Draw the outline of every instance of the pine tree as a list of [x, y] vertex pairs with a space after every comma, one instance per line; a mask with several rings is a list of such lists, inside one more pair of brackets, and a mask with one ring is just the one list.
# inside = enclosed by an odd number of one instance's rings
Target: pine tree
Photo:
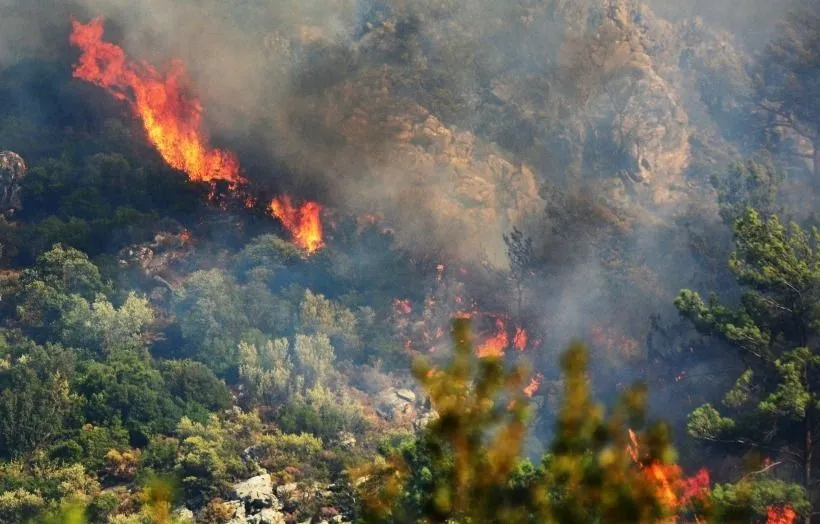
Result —
[[[688, 429], [692, 436], [716, 443], [738, 452], [754, 451], [765, 454], [780, 454], [784, 462], [792, 462], [800, 471], [798, 477], [803, 489], [796, 492], [778, 488], [782, 493], [799, 494], [793, 499], [778, 502], [790, 504], [810, 521], [811, 512], [802, 493], [812, 490], [816, 476], [812, 469], [820, 411], [820, 350], [817, 346], [820, 323], [820, 234], [817, 230], [807, 231], [794, 224], [784, 227], [774, 215], [766, 221], [754, 210], [749, 209], [734, 223], [735, 249], [729, 260], [730, 269], [745, 292], [737, 308], [722, 306], [714, 296], [705, 301], [692, 290], [682, 290], [676, 301], [677, 309], [702, 332], [720, 338], [728, 350], [738, 352], [745, 368], [724, 398], [724, 413], [708, 403], [691, 413]], [[770, 467], [764, 480], [771, 481]]]

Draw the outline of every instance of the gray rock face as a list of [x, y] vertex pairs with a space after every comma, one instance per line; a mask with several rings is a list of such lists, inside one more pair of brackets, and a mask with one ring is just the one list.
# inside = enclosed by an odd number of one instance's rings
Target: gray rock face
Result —
[[241, 524], [245, 522], [246, 513], [245, 506], [243, 502], [238, 500], [231, 501], [225, 502], [225, 505], [231, 508], [233, 512], [232, 518], [227, 524]]
[[416, 401], [416, 397], [415, 393], [411, 390], [407, 389], [397, 389], [395, 392], [396, 396], [402, 399], [412, 403]]
[[260, 503], [264, 505], [270, 505], [273, 498], [273, 485], [269, 474], [263, 474], [239, 483], [233, 486], [236, 496], [241, 500], [252, 503]]
[[284, 514], [280, 511], [272, 508], [265, 508], [258, 513], [247, 518], [246, 522], [250, 524], [282, 524], [286, 523]]
[[411, 391], [407, 389], [389, 388], [378, 394], [376, 410], [382, 417], [396, 422], [405, 421], [410, 422], [416, 418], [416, 410], [414, 405], [415, 399], [415, 394]]
[[264, 509], [272, 508], [276, 510], [281, 509], [281, 504], [274, 494], [274, 490], [270, 475], [266, 473], [236, 484], [233, 487], [236, 497], [243, 503], [246, 514], [253, 515], [260, 513]]
[[16, 153], [9, 151], [0, 151], [0, 211], [8, 212], [22, 207], [20, 196], [20, 183], [26, 172], [26, 166], [24, 160]]

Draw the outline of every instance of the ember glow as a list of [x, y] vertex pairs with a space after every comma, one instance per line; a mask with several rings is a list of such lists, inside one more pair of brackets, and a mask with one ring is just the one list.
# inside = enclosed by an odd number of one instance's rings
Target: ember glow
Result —
[[531, 380], [529, 384], [524, 388], [523, 392], [526, 397], [531, 398], [537, 392], [540, 387], [541, 383], [543, 379], [543, 374], [537, 373]]
[[525, 328], [517, 327], [513, 339], [513, 345], [517, 351], [524, 351], [526, 348], [528, 340], [528, 336]]
[[787, 505], [783, 507], [777, 506], [769, 506], [767, 509], [767, 524], [792, 524], [795, 522], [797, 515], [795, 511], [792, 507]]
[[[82, 53], [73, 69], [73, 76], [103, 88], [114, 97], [127, 103], [141, 120], [148, 139], [154, 146], [168, 165], [185, 173], [191, 181], [212, 183], [218, 180], [227, 181], [231, 189], [235, 191], [248, 182], [241, 175], [238, 160], [232, 152], [209, 147], [201, 128], [203, 111], [201, 103], [185, 89], [187, 82], [184, 67], [180, 61], [174, 61], [164, 75], [150, 65], [129, 60], [121, 47], [102, 40], [104, 29], [100, 18], [85, 24], [73, 19], [70, 43], [80, 49]], [[324, 246], [321, 219], [321, 206], [313, 202], [305, 202], [298, 208], [293, 206], [288, 196], [273, 198], [268, 209], [291, 232], [294, 242], [310, 254]], [[256, 198], [250, 195], [243, 195], [244, 205], [250, 208], [256, 206]]]
[[285, 196], [280, 198], [274, 198], [270, 204], [270, 212], [278, 218], [290, 233], [294, 242], [309, 254], [319, 249], [324, 245], [321, 218], [322, 207], [314, 202], [306, 202], [298, 207], [294, 206], [289, 197]]
[[490, 357], [494, 357], [498, 358], [502, 357], [509, 344], [509, 340], [504, 321], [500, 319], [496, 321], [496, 333], [482, 344], [477, 351], [477, 355], [479, 358]]
[[140, 118], [149, 140], [156, 148], [168, 165], [186, 173], [192, 181], [211, 182], [217, 180], [227, 180], [233, 187], [245, 181], [239, 173], [239, 164], [234, 154], [223, 150], [209, 148], [201, 131], [202, 107], [198, 99], [191, 97], [185, 90], [186, 78], [183, 64], [178, 61], [173, 62], [167, 73], [162, 74], [150, 65], [130, 61], [120, 47], [102, 40], [104, 30], [101, 19], [96, 19], [86, 24], [73, 20], [70, 42], [81, 49], [82, 53], [73, 71], [74, 77], [87, 81], [105, 89], [113, 96], [128, 103]]

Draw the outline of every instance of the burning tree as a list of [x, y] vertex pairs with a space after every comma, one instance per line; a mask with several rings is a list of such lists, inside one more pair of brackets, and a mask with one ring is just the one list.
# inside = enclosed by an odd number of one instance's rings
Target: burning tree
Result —
[[[820, 326], [820, 234], [817, 230], [807, 231], [794, 224], [786, 229], [774, 215], [766, 221], [751, 209], [735, 222], [735, 250], [730, 259], [730, 268], [746, 291], [737, 310], [723, 305], [713, 296], [706, 302], [695, 292], [683, 289], [676, 301], [676, 308], [702, 332], [720, 338], [729, 350], [738, 352], [746, 367], [723, 400], [726, 410], [722, 413], [709, 403], [691, 413], [688, 429], [691, 435], [738, 453], [752, 451], [776, 455], [776, 461], [763, 469], [767, 475], [750, 476], [741, 484], [767, 482], [770, 489], [758, 490], [758, 499], [767, 498], [770, 504], [787, 504], [810, 521], [810, 506], [805, 493], [815, 487], [816, 475], [812, 469], [820, 418], [820, 353], [817, 347], [817, 337]], [[795, 465], [800, 474], [785, 476], [789, 482], [798, 478], [803, 489], [789, 490], [787, 481], [773, 481], [768, 474], [787, 464]], [[776, 500], [778, 493], [789, 500]]]
[[668, 430], [664, 424], [650, 425], [645, 431], [634, 432], [628, 428], [644, 426], [646, 391], [641, 387], [633, 387], [610, 416], [592, 399], [587, 372], [587, 352], [581, 343], [572, 344], [563, 358], [564, 380], [564, 401], [557, 418], [556, 439], [539, 467], [520, 457], [529, 409], [524, 368], [506, 369], [498, 356], [477, 357], [469, 341], [467, 318], [454, 321], [455, 352], [451, 364], [440, 369], [432, 368], [425, 362], [418, 362], [414, 374], [423, 386], [437, 415], [418, 439], [390, 444], [383, 457], [354, 474], [365, 479], [360, 487], [369, 521], [472, 522], [652, 523], [675, 520], [677, 514], [705, 494], [709, 478], [684, 479], [672, 460], [675, 454], [669, 444]]

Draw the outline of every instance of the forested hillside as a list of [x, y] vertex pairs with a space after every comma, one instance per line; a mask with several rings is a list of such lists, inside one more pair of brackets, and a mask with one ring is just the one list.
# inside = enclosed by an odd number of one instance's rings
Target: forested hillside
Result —
[[0, 0], [0, 523], [268, 523], [340, 522], [770, 523], [820, 522], [820, 204], [820, 3], [813, 1], [481, 0], [144, 0]]

